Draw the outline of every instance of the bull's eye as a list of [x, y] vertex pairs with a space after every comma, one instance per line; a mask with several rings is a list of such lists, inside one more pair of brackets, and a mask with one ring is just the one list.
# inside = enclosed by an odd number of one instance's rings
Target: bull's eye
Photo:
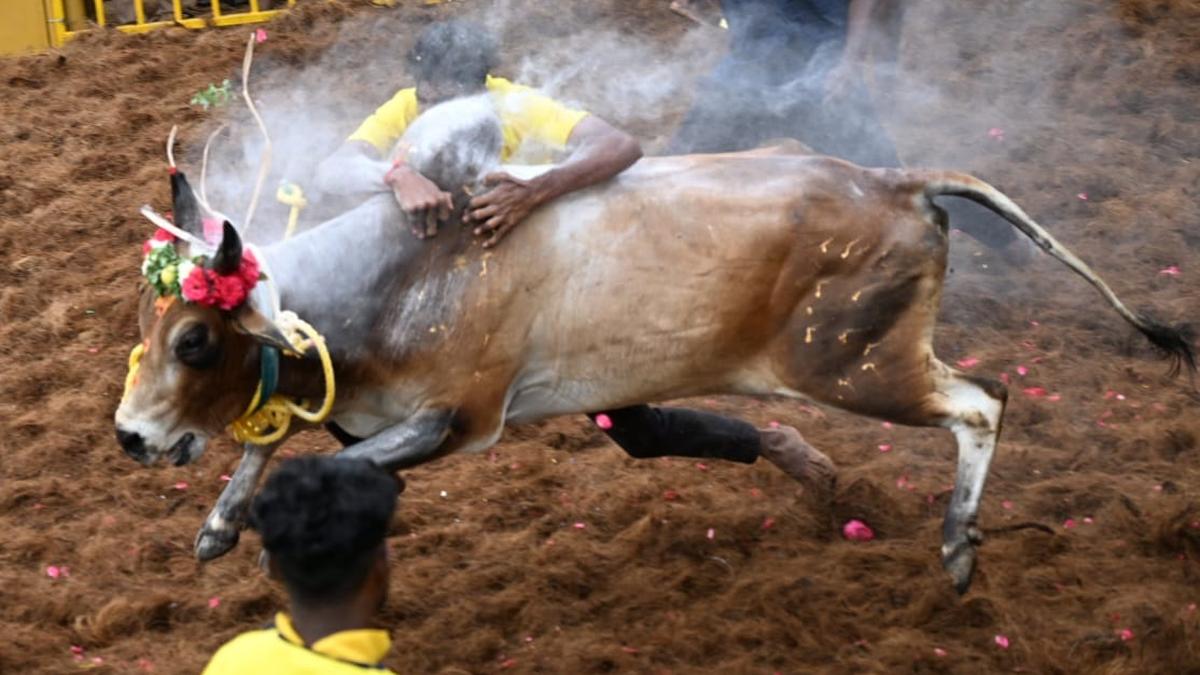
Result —
[[196, 368], [207, 368], [215, 365], [219, 356], [219, 346], [211, 337], [209, 327], [202, 323], [197, 323], [189, 328], [180, 335], [175, 346], [175, 353], [178, 359], [186, 365]]

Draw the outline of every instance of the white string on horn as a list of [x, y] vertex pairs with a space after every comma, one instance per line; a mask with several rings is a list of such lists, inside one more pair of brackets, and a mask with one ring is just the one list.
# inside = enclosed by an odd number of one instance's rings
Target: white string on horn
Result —
[[271, 141], [265, 124], [253, 102], [249, 92], [249, 78], [256, 38], [255, 34], [251, 33], [248, 39], [247, 46], [243, 62], [242, 77], [242, 91], [244, 100], [256, 121], [264, 137], [264, 148], [260, 162], [259, 170], [255, 185], [242, 228], [243, 237], [249, 230], [261, 191], [270, 167], [271, 155]]
[[215, 248], [202, 239], [182, 229], [157, 212], [150, 205], [144, 205], [140, 210], [141, 214], [148, 219], [158, 227], [169, 232], [179, 239], [187, 242], [202, 251], [212, 252]]
[[200, 193], [199, 198], [205, 209], [211, 213], [213, 210], [208, 200], [206, 192], [206, 181], [207, 169], [211, 145], [216, 137], [226, 128], [227, 124], [223, 123], [211, 133], [207, 139], [203, 150], [201, 171], [200, 178]]
[[173, 125], [168, 137], [166, 147], [166, 152], [169, 165], [172, 168], [176, 168], [173, 152], [173, 145], [174, 147], [178, 127], [177, 125]]

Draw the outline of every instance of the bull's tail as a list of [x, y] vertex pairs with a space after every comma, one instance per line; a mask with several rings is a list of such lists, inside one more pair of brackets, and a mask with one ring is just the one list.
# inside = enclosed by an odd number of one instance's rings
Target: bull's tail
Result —
[[908, 175], [919, 180], [918, 185], [928, 199], [943, 195], [962, 197], [976, 202], [1002, 216], [1044, 251], [1062, 262], [1097, 289], [1121, 316], [1145, 336], [1156, 347], [1172, 360], [1171, 374], [1177, 374], [1181, 366], [1186, 366], [1190, 373], [1196, 373], [1196, 360], [1189, 329], [1184, 326], [1170, 326], [1156, 321], [1146, 315], [1132, 312], [1118, 298], [1108, 285], [1083, 262], [1026, 214], [1020, 207], [1004, 194], [986, 182], [965, 174], [946, 171], [908, 171]]

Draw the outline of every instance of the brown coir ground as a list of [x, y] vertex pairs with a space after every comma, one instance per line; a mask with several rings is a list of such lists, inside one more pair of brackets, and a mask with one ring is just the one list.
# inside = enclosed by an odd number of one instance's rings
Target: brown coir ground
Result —
[[[944, 360], [979, 359], [971, 372], [1009, 378], [1012, 397], [980, 517], [989, 535], [972, 592], [958, 598], [939, 568], [940, 524], [954, 470], [954, 445], [946, 432], [898, 428], [785, 400], [705, 399], [694, 406], [797, 425], [842, 467], [835, 519], [862, 518], [878, 536], [870, 543], [850, 543], [804, 508], [794, 485], [771, 467], [629, 460], [581, 416], [512, 429], [489, 454], [450, 458], [410, 473], [391, 536], [393, 591], [384, 617], [396, 640], [386, 664], [402, 673], [546, 672], [721, 673], [871, 672], [1200, 673], [1200, 409], [1183, 380], [1174, 380], [1088, 286], [1045, 257], [1018, 271], [958, 235], [936, 342]], [[141, 241], [151, 228], [135, 211], [143, 202], [169, 208], [161, 147], [171, 123], [180, 123], [183, 152], [195, 157], [208, 115], [187, 103], [193, 93], [232, 74], [240, 62], [245, 30], [192, 33], [179, 29], [138, 37], [98, 32], [60, 51], [0, 61], [0, 445], [0, 673], [197, 672], [222, 641], [267, 621], [284, 597], [256, 568], [257, 539], [249, 534], [230, 555], [203, 566], [192, 559], [192, 538], [239, 456], [227, 440], [189, 467], [143, 469], [120, 454], [111, 428], [129, 346], [136, 341], [134, 302]], [[1066, 0], [1057, 3], [920, 0], [904, 16], [903, 73], [941, 93], [934, 105], [921, 87], [884, 81], [886, 120], [910, 163], [968, 169], [993, 180], [1099, 271], [1129, 303], [1175, 319], [1195, 319], [1200, 306], [1200, 4], [1194, 0]], [[660, 0], [508, 2], [507, 60], [597, 26], [664, 49], [697, 74], [722, 50], [720, 33], [695, 33]], [[322, 57], [340, 30], [350, 44], [406, 43], [415, 25], [484, 5], [474, 0], [425, 7], [414, 0], [392, 9], [310, 2], [272, 26], [259, 58], [298, 67]], [[573, 83], [575, 97], [635, 131], [653, 151], [681, 118], [689, 92], [655, 109], [620, 110], [588, 96], [587, 83], [623, 77], [618, 66], [601, 64]], [[331, 450], [331, 439], [311, 432], [289, 443], [284, 454]], [[391, 92], [377, 82], [348, 104], [365, 109]], [[392, 30], [366, 23], [386, 15]]]

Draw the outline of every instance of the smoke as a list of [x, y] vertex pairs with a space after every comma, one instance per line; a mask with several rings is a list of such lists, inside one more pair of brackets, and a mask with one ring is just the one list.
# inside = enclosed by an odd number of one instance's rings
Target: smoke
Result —
[[[904, 44], [898, 49], [879, 48], [868, 78], [874, 97], [861, 88], [833, 108], [825, 103], [825, 80], [840, 56], [840, 42], [817, 46], [791, 64], [730, 55], [730, 31], [693, 24], [670, 13], [646, 30], [614, 30], [608, 13], [620, 11], [618, 3], [532, 3], [504, 0], [458, 12], [487, 26], [500, 38], [503, 59], [497, 74], [538, 89], [568, 105], [590, 111], [638, 137], [650, 155], [673, 149], [671, 140], [690, 109], [696, 109], [686, 120], [696, 132], [684, 150], [747, 148], [781, 136], [796, 137], [817, 150], [869, 165], [894, 164], [893, 142], [904, 162], [970, 168], [989, 128], [1001, 126], [1008, 113], [982, 106], [964, 108], [961, 81], [948, 86], [923, 73], [949, 43], [941, 36], [945, 30], [968, 31], [980, 41], [977, 56], [962, 56], [984, 78], [1015, 78], [1014, 69], [1028, 68], [1028, 56], [1020, 53], [1023, 31], [1070, 22], [1080, 10], [1049, 7], [1034, 0], [980, 5], [975, 24], [933, 2], [918, 2], [903, 17], [894, 13], [876, 42], [896, 45], [902, 24]], [[349, 206], [317, 192], [314, 178], [318, 162], [333, 153], [365, 117], [402, 87], [414, 85], [403, 58], [423, 24], [414, 23], [412, 12], [369, 12], [342, 23], [338, 37], [315, 60], [299, 66], [271, 58], [271, 43], [261, 47], [250, 85], [272, 136], [272, 169], [250, 239], [266, 242], [281, 232], [287, 209], [273, 200], [275, 189], [283, 179], [302, 185], [312, 204], [302, 218], [310, 225]], [[264, 143], [239, 101], [223, 112], [232, 126], [215, 144], [209, 178], [209, 198], [219, 210], [241, 219], [251, 192]], [[913, 143], [911, 137], [927, 138], [929, 120], [955, 118], [955, 132], [970, 134], [969, 144], [948, 135], [944, 144]], [[1022, 124], [1055, 119], [1042, 91], [1042, 108], [1024, 113]], [[1046, 55], [1048, 69], [1053, 67], [1054, 55]]]

